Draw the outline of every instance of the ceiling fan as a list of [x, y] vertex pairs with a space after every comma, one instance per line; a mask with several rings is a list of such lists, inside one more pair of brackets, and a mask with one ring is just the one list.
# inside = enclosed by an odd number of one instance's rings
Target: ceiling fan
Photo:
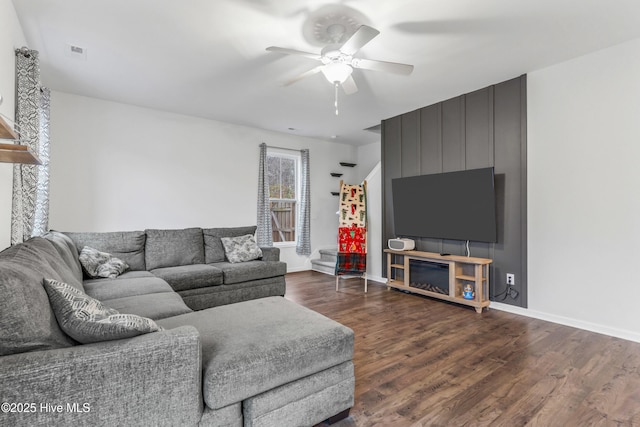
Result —
[[[357, 92], [358, 88], [351, 74], [354, 68], [366, 70], [384, 71], [408, 76], [413, 70], [413, 65], [357, 58], [353, 57], [357, 52], [381, 32], [366, 25], [361, 25], [349, 39], [342, 44], [331, 44], [324, 47], [320, 54], [273, 46], [266, 48], [267, 51], [300, 56], [320, 61], [322, 64], [285, 82], [285, 86], [292, 84], [308, 76], [322, 72], [329, 82], [336, 86], [336, 115], [337, 113], [337, 88], [340, 84], [347, 95]], [[344, 27], [340, 25], [333, 25], [327, 29], [334, 32], [334, 40], [339, 40], [343, 35]]]

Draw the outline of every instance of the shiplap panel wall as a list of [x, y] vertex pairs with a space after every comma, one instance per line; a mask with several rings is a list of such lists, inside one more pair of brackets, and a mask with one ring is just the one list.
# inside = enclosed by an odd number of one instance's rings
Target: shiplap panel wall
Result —
[[[505, 289], [505, 273], [514, 273], [519, 296], [515, 299], [508, 297], [502, 302], [527, 307], [526, 259], [526, 75], [517, 78], [382, 121], [383, 227], [383, 247], [387, 247], [387, 239], [396, 237], [394, 231], [391, 181], [395, 178], [479, 168], [494, 166], [496, 177], [498, 243], [493, 244], [470, 242], [471, 256], [493, 258], [490, 290], [492, 297]], [[465, 242], [423, 238], [416, 241], [417, 250], [465, 255]], [[469, 206], [469, 215], [473, 215], [473, 206]], [[382, 268], [386, 275], [386, 264]]]

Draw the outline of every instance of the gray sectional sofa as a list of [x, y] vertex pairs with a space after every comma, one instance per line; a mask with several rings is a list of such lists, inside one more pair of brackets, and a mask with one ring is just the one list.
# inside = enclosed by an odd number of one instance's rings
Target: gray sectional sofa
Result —
[[[122, 279], [148, 277], [144, 271], [167, 282], [172, 288], [192, 310], [197, 310], [252, 299], [285, 294], [285, 282], [286, 264], [279, 261], [279, 249], [274, 247], [262, 248], [262, 258], [240, 263], [232, 263], [227, 260], [221, 238], [238, 236], [255, 233], [256, 226], [226, 228], [194, 228], [163, 230], [153, 229], [139, 231], [91, 233], [64, 232], [72, 239], [80, 251], [85, 245], [112, 254], [126, 262], [130, 268], [129, 272], [124, 274]], [[119, 302], [113, 302], [115, 309]]]
[[[349, 328], [276, 295], [284, 294], [283, 273], [276, 252], [264, 251], [262, 260], [250, 261], [245, 272], [207, 251], [207, 234], [202, 233], [203, 251], [194, 251], [189, 239], [197, 240], [198, 233], [192, 230], [148, 230], [143, 233], [50, 233], [0, 251], [0, 399], [2, 406], [0, 425], [125, 425], [298, 426], [313, 425], [329, 418], [347, 416], [354, 395], [353, 333]], [[80, 344], [62, 329], [43, 285], [51, 280], [68, 284], [75, 291], [128, 315], [136, 315], [151, 318], [162, 330], [126, 338]], [[82, 246], [89, 243], [124, 259], [132, 269], [114, 279], [86, 279], [78, 258]]]

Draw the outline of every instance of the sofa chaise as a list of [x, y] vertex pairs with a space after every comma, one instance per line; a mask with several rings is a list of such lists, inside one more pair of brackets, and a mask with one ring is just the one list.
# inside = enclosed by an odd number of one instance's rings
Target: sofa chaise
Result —
[[[136, 267], [125, 244], [130, 239], [113, 235], [107, 236], [112, 245], [120, 239], [122, 254], [134, 266], [116, 279], [84, 279], [78, 245], [87, 236], [50, 232], [44, 238], [36, 237], [0, 252], [0, 399], [3, 403], [0, 425], [118, 425], [297, 426], [313, 425], [328, 419], [345, 417], [353, 403], [354, 388], [353, 357], [353, 330], [279, 296], [256, 297], [250, 292], [242, 294], [240, 283], [263, 283], [264, 278], [232, 283], [233, 298], [195, 291], [226, 286], [224, 279], [235, 271], [218, 260], [222, 284], [188, 287], [185, 270], [207, 271], [196, 261], [169, 266], [151, 260], [149, 246], [145, 246], [144, 269], [141, 254], [137, 253], [140, 264]], [[73, 309], [78, 301], [101, 305], [109, 313], [117, 309], [116, 317], [143, 319], [155, 327], [154, 331], [124, 338], [92, 336], [90, 343], [80, 343], [77, 335], [71, 333], [56, 304], [59, 294], [51, 294], [53, 285], [69, 290], [65, 296]], [[203, 295], [209, 308], [200, 309], [195, 295]], [[196, 266], [169, 273], [165, 268]]]

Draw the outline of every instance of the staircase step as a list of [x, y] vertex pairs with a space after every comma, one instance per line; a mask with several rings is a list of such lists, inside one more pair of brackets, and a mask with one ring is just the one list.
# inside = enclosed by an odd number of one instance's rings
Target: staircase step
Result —
[[320, 251], [319, 249], [320, 256], [320, 260], [335, 263], [337, 260], [337, 249], [321, 249]]
[[322, 256], [322, 254], [326, 254], [330, 255], [333, 254], [333, 255], [337, 254], [337, 248], [331, 248], [329, 249], [320, 249], [319, 252]]
[[327, 261], [319, 259], [312, 259], [311, 262], [313, 271], [316, 271], [331, 275], [335, 274], [336, 261]]

